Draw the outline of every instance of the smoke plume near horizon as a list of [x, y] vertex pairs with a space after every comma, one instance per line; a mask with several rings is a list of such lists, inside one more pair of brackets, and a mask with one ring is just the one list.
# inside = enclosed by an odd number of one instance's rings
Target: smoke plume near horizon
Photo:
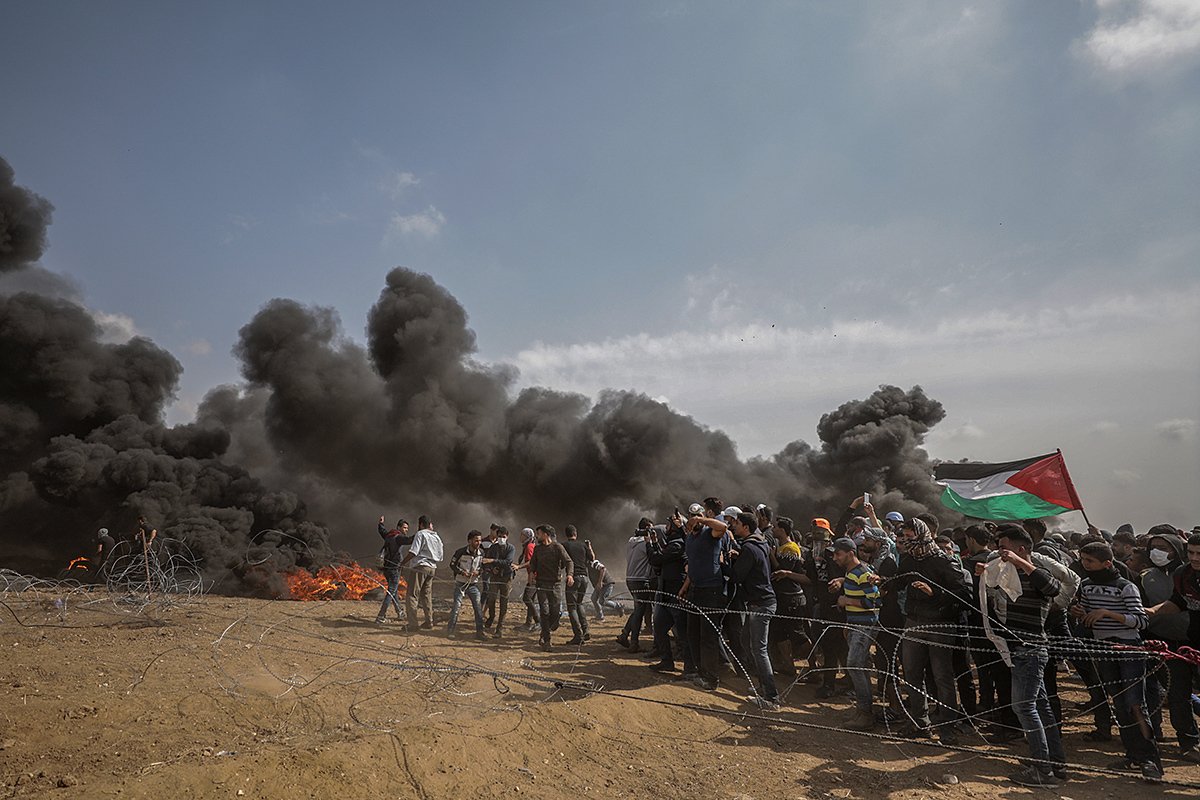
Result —
[[[428, 274], [398, 267], [388, 272], [378, 299], [366, 314], [365, 345], [349, 338], [334, 310], [276, 297], [241, 328], [235, 351], [245, 384], [213, 388], [201, 402], [194, 422], [169, 428], [162, 421], [183, 369], [175, 357], [144, 337], [107, 344], [90, 312], [74, 298], [0, 288], [0, 536], [13, 566], [41, 569], [79, 554], [98, 526], [128, 531], [139, 513], [204, 559], [206, 576], [226, 581], [225, 591], [280, 594], [284, 569], [327, 562], [337, 550], [371, 551], [377, 514], [435, 517], [448, 544], [495, 519], [514, 528], [543, 522], [580, 524], [601, 550], [614, 555], [639, 515], [660, 515], [710, 494], [733, 504], [764, 502], [798, 519], [831, 514], [864, 489], [877, 495], [879, 507], [913, 513], [937, 503], [923, 438], [946, 412], [919, 387], [882, 386], [866, 398], [848, 401], [820, 418], [816, 447], [796, 439], [772, 457], [741, 460], [731, 438], [635, 390], [609, 389], [591, 397], [538, 386], [517, 391], [514, 367], [480, 362], [465, 308]], [[45, 247], [51, 204], [14, 183], [11, 167], [0, 159], [0, 271], [33, 273]], [[264, 528], [288, 534], [250, 544]]]

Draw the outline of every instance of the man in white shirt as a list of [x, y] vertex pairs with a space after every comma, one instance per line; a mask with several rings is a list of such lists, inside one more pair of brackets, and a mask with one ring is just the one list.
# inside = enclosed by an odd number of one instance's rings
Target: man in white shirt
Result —
[[442, 561], [444, 552], [442, 540], [434, 529], [428, 516], [422, 515], [418, 521], [418, 528], [408, 552], [401, 564], [407, 583], [406, 606], [406, 614], [408, 621], [408, 632], [417, 631], [417, 610], [418, 606], [423, 610], [424, 620], [420, 625], [420, 629], [429, 630], [433, 629], [433, 605], [432, 598], [433, 578], [438, 564]]

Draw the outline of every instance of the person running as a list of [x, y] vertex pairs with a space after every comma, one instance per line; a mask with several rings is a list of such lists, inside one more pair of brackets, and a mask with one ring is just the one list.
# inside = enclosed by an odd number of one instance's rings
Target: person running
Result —
[[384, 624], [389, 607], [394, 607], [398, 621], [402, 621], [406, 618], [399, 602], [400, 565], [406, 548], [412, 544], [413, 537], [408, 534], [409, 524], [403, 519], [398, 520], [394, 528], [387, 529], [382, 514], [378, 523], [377, 529], [383, 541], [381, 553], [383, 560], [382, 570], [387, 584], [383, 601], [375, 620], [377, 624]]
[[537, 590], [536, 583], [532, 574], [529, 570], [529, 563], [537, 544], [535, 530], [527, 527], [522, 530], [521, 552], [515, 569], [522, 569], [526, 571], [527, 581], [522, 593], [522, 600], [526, 608], [526, 619], [522, 629], [528, 632], [537, 629], [540, 623], [540, 616], [537, 601]]

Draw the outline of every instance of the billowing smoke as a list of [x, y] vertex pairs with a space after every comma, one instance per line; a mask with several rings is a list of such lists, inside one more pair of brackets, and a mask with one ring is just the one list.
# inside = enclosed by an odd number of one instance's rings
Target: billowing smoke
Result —
[[[119, 534], [132, 531], [137, 516], [144, 514], [167, 536], [181, 541], [202, 560], [205, 576], [229, 589], [284, 594], [280, 569], [308, 560], [330, 558], [327, 530], [308, 521], [306, 508], [291, 491], [272, 491], [243, 467], [223, 458], [232, 438], [230, 429], [201, 423], [167, 428], [162, 422], [164, 405], [171, 400], [183, 367], [172, 355], [141, 336], [116, 344], [103, 342], [100, 328], [88, 310], [64, 297], [22, 291], [0, 295], [0, 477], [0, 542], [6, 555], [5, 566], [54, 573], [68, 558], [94, 550], [91, 535], [102, 525]], [[31, 263], [43, 253], [50, 204], [12, 182], [12, 169], [0, 159], [0, 267], [50, 275]], [[278, 529], [290, 535], [250, 544], [252, 535], [264, 529]], [[67, 283], [39, 278], [47, 286], [56, 290]]]
[[[823, 417], [818, 428], [820, 448], [794, 441], [771, 459], [740, 460], [731, 440], [639, 392], [605, 390], [597, 399], [535, 387], [512, 395], [513, 370], [474, 361], [475, 339], [462, 306], [429, 276], [398, 267], [388, 274], [384, 290], [368, 315], [366, 348], [347, 340], [333, 311], [274, 299], [243, 328], [236, 350], [255, 398], [253, 411], [264, 433], [245, 428], [246, 435], [272, 443], [289, 474], [317, 476], [382, 508], [439, 508], [443, 517], [462, 518], [454, 509], [482, 507], [502, 519], [602, 522], [612, 531], [614, 520], [670, 511], [671, 507], [715, 493], [731, 502], [764, 501], [800, 517], [841, 509], [850, 497], [865, 490], [878, 494], [881, 507], [919, 512], [934, 500], [928, 458], [921, 446], [924, 436], [944, 415], [943, 407], [920, 390], [884, 386], [864, 400], [849, 402]], [[204, 402], [200, 417], [219, 416], [210, 406], [230, 404], [227, 389]], [[481, 523], [463, 518], [464, 529]]]
[[0, 156], [0, 273], [18, 269], [39, 260], [46, 246], [46, 229], [50, 222], [53, 206], [45, 199], [14, 183], [15, 174], [9, 163]]
[[[582, 523], [602, 550], [605, 537], [614, 544], [641, 514], [665, 515], [672, 508], [715, 493], [729, 503], [766, 502], [797, 518], [837, 513], [853, 495], [870, 490], [883, 508], [915, 513], [936, 501], [922, 439], [945, 411], [921, 390], [884, 386], [821, 417], [817, 447], [795, 440], [774, 457], [741, 460], [731, 439], [638, 392], [609, 390], [594, 398], [537, 387], [514, 391], [515, 369], [479, 362], [464, 307], [429, 276], [397, 267], [367, 315], [365, 347], [347, 337], [334, 311], [272, 299], [241, 329], [236, 351], [246, 384], [220, 387], [207, 394], [193, 424], [166, 428], [161, 418], [182, 370], [173, 356], [142, 337], [122, 344], [105, 344], [91, 315], [73, 299], [25, 291], [0, 297], [0, 477], [0, 538], [13, 558], [50, 563], [79, 552], [80, 538], [101, 525], [122, 530], [141, 512], [204, 559], [209, 577], [226, 576], [229, 590], [277, 592], [279, 569], [331, 557], [330, 532], [313, 519], [335, 522], [337, 547], [365, 552], [376, 514], [431, 515], [449, 524], [449, 536], [494, 519], [522, 525], [542, 520]], [[0, 213], [10, 244], [3, 252], [5, 269], [25, 268], [42, 253], [50, 204], [12, 184], [11, 170], [4, 166]], [[246, 558], [252, 535], [270, 527], [288, 535], [258, 541]]]

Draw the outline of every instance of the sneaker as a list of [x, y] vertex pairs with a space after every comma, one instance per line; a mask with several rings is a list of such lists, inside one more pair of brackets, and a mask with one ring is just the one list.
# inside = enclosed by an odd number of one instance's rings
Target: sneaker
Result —
[[540, 643], [541, 649], [544, 651], [552, 651], [552, 646], [550, 640], [541, 640]]
[[1001, 728], [996, 732], [985, 738], [989, 743], [997, 745], [1005, 745], [1015, 741], [1024, 739], [1024, 732], [1008, 728]]
[[836, 694], [836, 690], [834, 688], [827, 685], [821, 685], [816, 691], [816, 696], [821, 699], [827, 699], [831, 698]]
[[1108, 742], [1112, 740], [1112, 736], [1110, 731], [1099, 729], [1095, 729], [1082, 735], [1082, 739], [1087, 742]]
[[1020, 785], [1035, 788], [1051, 788], [1059, 786], [1061, 782], [1053, 773], [1042, 772], [1035, 767], [1029, 767], [1010, 776], [1011, 781]]
[[475, 639], [480, 640], [486, 640], [486, 634], [481, 630], [475, 632]]
[[1184, 747], [1179, 754], [1180, 759], [1188, 762], [1200, 764], [1200, 747], [1196, 746], [1192, 746], [1188, 747]]
[[615, 641], [622, 647], [628, 649], [629, 647], [629, 641], [627, 637], [622, 634], [616, 637]]
[[1164, 776], [1163, 769], [1155, 761], [1145, 761], [1140, 766], [1140, 770], [1143, 780], [1152, 784], [1158, 784], [1162, 782]]
[[660, 672], [674, 672], [675, 668], [673, 662], [662, 661], [649, 665], [648, 668], [653, 671]]
[[578, 636], [576, 636], [564, 643], [568, 646], [577, 646], [583, 644], [583, 639]]
[[641, 652], [640, 646], [637, 640], [632, 640], [627, 648], [629, 653], [637, 653]]
[[420, 624], [420, 630], [433, 630], [433, 624], [431, 621], [427, 621]]
[[705, 677], [698, 675], [692, 680], [694, 685], [706, 691], [712, 691], [716, 689], [718, 685], [716, 682]]
[[769, 712], [778, 712], [782, 706], [775, 700], [752, 695], [745, 698], [748, 703], [755, 705], [761, 710]]
[[447, 633], [447, 638], [452, 640], [457, 639], [457, 633], [453, 630], [449, 630]]
[[498, 627], [492, 634], [492, 639], [502, 639], [502, 632]]
[[380, 625], [384, 624], [386, 620], [382, 617], [377, 617], [374, 621], [375, 624]]
[[861, 709], [856, 709], [855, 716], [843, 725], [847, 730], [862, 732], [870, 731], [874, 729], [877, 724], [874, 713]]
[[1140, 764], [1127, 758], [1123, 758], [1106, 765], [1106, 769], [1115, 771], [1132, 772], [1136, 772], [1140, 770]]
[[693, 681], [698, 677], [698, 673], [694, 671], [686, 671], [672, 677], [674, 681], [687, 681], [689, 682]]

